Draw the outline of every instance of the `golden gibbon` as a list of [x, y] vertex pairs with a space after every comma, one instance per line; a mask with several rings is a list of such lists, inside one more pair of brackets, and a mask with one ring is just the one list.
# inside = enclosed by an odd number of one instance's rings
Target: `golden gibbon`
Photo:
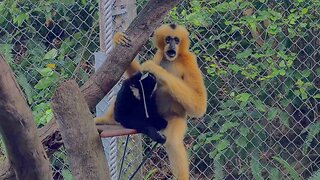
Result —
[[[148, 60], [140, 65], [136, 60], [133, 60], [126, 72], [129, 76], [138, 71], [148, 71], [156, 76], [158, 83], [158, 88], [156, 91], [156, 102], [158, 111], [168, 122], [168, 126], [162, 131], [166, 138], [165, 146], [173, 173], [179, 180], [189, 180], [189, 162], [186, 149], [183, 141], [187, 128], [187, 116], [200, 118], [206, 112], [207, 104], [207, 94], [202, 75], [197, 63], [196, 55], [189, 50], [190, 44], [189, 33], [186, 28], [180, 25], [172, 24], [164, 24], [155, 30], [153, 34], [153, 42], [157, 49], [156, 53], [152, 60]], [[111, 124], [118, 123], [114, 120], [113, 113], [114, 106], [111, 105], [107, 112], [104, 116], [95, 118], [96, 124]], [[118, 44], [126, 44], [130, 43], [127, 37], [121, 33], [117, 33], [114, 40]]]

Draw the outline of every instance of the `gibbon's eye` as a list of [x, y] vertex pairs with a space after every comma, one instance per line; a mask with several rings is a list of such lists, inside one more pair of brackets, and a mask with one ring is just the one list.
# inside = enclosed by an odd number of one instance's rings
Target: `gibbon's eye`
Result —
[[176, 44], [179, 44], [180, 41], [178, 37], [174, 37], [174, 42], [175, 40]]
[[165, 39], [165, 40], [168, 45], [171, 41], [171, 37], [169, 36], [168, 35]]

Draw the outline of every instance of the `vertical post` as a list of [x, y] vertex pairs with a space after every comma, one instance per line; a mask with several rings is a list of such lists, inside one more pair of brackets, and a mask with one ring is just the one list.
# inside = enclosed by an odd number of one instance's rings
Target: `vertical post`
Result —
[[[100, 34], [99, 32], [100, 38], [100, 51], [95, 53], [95, 69], [97, 70], [102, 64], [106, 59], [108, 53], [112, 50], [113, 46], [112, 38], [113, 36], [113, 28], [112, 13], [112, 9], [114, 4], [114, 0], [100, 0], [99, 5], [99, 20]], [[117, 139], [114, 137], [110, 138], [106, 138], [102, 139], [102, 143], [104, 148], [104, 151], [108, 161], [111, 179], [114, 180], [118, 177], [117, 172], [117, 163], [116, 159], [117, 151]], [[113, 91], [104, 97], [96, 106], [96, 116], [100, 116], [105, 113], [109, 104], [111, 99], [114, 96]]]
[[[114, 24], [116, 31], [121, 31], [123, 32], [128, 28], [130, 24], [137, 15], [136, 0], [116, 0], [114, 5], [114, 9], [113, 13], [114, 17]], [[128, 179], [131, 175], [136, 169], [139, 165], [142, 160], [142, 144], [141, 135], [137, 134], [135, 135], [131, 135], [130, 139], [132, 140], [128, 142], [129, 151], [128, 149], [126, 157], [127, 162], [127, 166], [124, 166], [123, 173], [123, 179]], [[141, 168], [134, 178], [134, 179], [138, 180], [143, 179], [142, 173], [142, 168]], [[119, 141], [124, 143], [126, 139], [125, 137], [119, 137], [118, 139]], [[125, 149], [123, 148], [118, 148], [118, 151], [123, 151]], [[122, 156], [123, 152], [119, 153], [119, 155]], [[120, 146], [120, 143], [117, 145]]]

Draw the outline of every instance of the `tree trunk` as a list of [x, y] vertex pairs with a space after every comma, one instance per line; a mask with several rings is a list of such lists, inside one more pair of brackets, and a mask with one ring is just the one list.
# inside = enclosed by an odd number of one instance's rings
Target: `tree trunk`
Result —
[[104, 154], [100, 137], [91, 114], [84, 98], [78, 86], [74, 80], [73, 80], [62, 83], [61, 85], [56, 91], [52, 101], [52, 105], [55, 118], [61, 132], [62, 137], [71, 165], [71, 170], [75, 179], [88, 179], [103, 180], [110, 179], [110, 176], [105, 155]]
[[[110, 54], [107, 61], [103, 64], [99, 71], [92, 76], [81, 88], [81, 92], [82, 92], [90, 109], [93, 110], [98, 102], [107, 94], [120, 78], [133, 59], [137, 54], [139, 50], [146, 42], [153, 31], [160, 26], [164, 18], [175, 5], [177, 5], [180, 0], [150, 0], [148, 3], [131, 24], [125, 32], [131, 40], [132, 47], [128, 47], [116, 46]], [[61, 137], [58, 130], [55, 119], [52, 119], [50, 123], [39, 129], [38, 128], [38, 133], [48, 155], [49, 156], [62, 145]], [[11, 174], [3, 171], [9, 168], [9, 164], [4, 162], [0, 168], [0, 174]]]
[[[11, 163], [17, 179], [25, 179], [40, 180], [52, 179], [52, 174], [47, 156], [41, 143], [36, 130], [36, 126], [33, 119], [31, 111], [25, 100], [22, 92], [15, 80], [13, 73], [2, 55], [0, 55], [0, 129], [7, 152], [9, 161]], [[10, 172], [7, 171], [12, 176]]]

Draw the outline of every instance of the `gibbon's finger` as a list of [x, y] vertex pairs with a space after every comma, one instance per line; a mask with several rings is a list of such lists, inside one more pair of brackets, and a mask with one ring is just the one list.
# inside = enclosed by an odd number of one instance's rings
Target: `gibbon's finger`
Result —
[[129, 47], [132, 45], [130, 43], [131, 41], [124, 33], [120, 32], [116, 32], [113, 39], [116, 45], [119, 45]]
[[129, 42], [131, 42], [131, 38], [130, 40], [127, 35], [123, 34], [125, 35], [123, 37]]
[[132, 46], [130, 42], [132, 41], [125, 36], [122, 36], [120, 40], [121, 40], [121, 44], [122, 46], [131, 47]]

